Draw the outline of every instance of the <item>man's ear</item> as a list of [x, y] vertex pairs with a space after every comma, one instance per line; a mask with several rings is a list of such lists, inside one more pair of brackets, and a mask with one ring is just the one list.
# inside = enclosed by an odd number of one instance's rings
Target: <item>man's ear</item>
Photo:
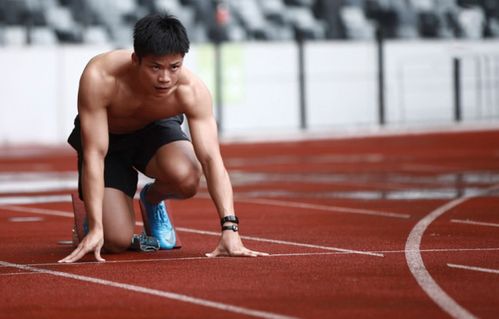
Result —
[[132, 61], [133, 64], [136, 65], [140, 64], [140, 59], [136, 54], [134, 51], [131, 55]]

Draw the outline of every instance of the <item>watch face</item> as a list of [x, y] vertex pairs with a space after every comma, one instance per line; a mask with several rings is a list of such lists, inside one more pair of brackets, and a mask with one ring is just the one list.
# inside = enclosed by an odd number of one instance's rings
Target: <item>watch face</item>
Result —
[[238, 225], [234, 224], [232, 225], [232, 229], [234, 232], [238, 231]]

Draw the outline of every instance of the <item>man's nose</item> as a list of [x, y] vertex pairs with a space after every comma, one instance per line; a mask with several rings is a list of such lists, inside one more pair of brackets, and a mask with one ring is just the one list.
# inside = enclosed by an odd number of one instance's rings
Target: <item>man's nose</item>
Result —
[[158, 79], [160, 81], [158, 82], [166, 83], [170, 82], [170, 77], [169, 72], [165, 70], [166, 71], [161, 72]]

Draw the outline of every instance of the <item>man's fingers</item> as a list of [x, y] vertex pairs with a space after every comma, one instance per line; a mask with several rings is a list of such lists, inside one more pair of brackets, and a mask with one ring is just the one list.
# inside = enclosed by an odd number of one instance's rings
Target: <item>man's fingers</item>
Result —
[[251, 251], [258, 256], [270, 256], [270, 254], [268, 253], [255, 251]]
[[221, 256], [245, 257], [247, 257], [269, 256], [269, 254], [267, 253], [249, 250], [250, 249], [245, 248], [235, 251], [228, 252], [228, 251], [219, 247], [217, 247], [214, 251], [210, 253], [206, 253], [205, 256], [211, 258]]
[[233, 256], [245, 256], [252, 257], [265, 256], [269, 256], [269, 254], [267, 253], [262, 252], [254, 251], [248, 249], [242, 250], [244, 251], [234, 253]]
[[219, 256], [228, 256], [227, 252], [225, 250], [221, 250], [221, 249], [217, 247], [214, 251], [210, 253], [207, 253], [204, 255], [210, 258], [211, 258]]
[[76, 261], [83, 257], [86, 253], [83, 249], [79, 247], [80, 248], [75, 249], [72, 253], [63, 259], [58, 262], [62, 263], [71, 263]]
[[[60, 263], [70, 263], [78, 261], [88, 253], [92, 251], [92, 249], [87, 248], [84, 244], [80, 244], [71, 254], [64, 258], [58, 261]], [[93, 249], [94, 253], [95, 259], [100, 262], [104, 262], [106, 260], [105, 259], [101, 257], [101, 249], [102, 245], [96, 245], [98, 246]]]
[[238, 256], [255, 257], [257, 257], [257, 254], [254, 252], [248, 249], [247, 249], [243, 251], [238, 254]]
[[100, 252], [102, 248], [100, 245], [99, 247], [95, 248], [94, 253], [95, 259], [98, 261], [106, 261], [105, 259], [101, 257]]
[[100, 262], [105, 262], [105, 259], [101, 257], [100, 251], [101, 253], [101, 248], [99, 248], [101, 247], [97, 248], [94, 252], [95, 259]]
[[68, 262], [68, 260], [72, 259], [74, 256], [78, 254], [78, 252], [83, 248], [79, 245], [78, 247], [71, 252], [71, 254], [70, 254], [64, 258], [58, 261], [59, 263], [63, 263]]

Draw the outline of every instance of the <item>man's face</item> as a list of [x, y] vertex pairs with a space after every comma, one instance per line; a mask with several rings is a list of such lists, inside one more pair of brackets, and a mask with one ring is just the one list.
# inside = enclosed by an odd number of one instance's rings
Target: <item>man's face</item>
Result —
[[134, 60], [138, 67], [139, 79], [142, 87], [149, 93], [149, 92], [155, 95], [166, 95], [176, 86], [181, 70], [183, 62], [183, 56], [180, 54], [171, 54], [173, 55], [157, 56], [150, 55], [143, 57], [139, 62], [136, 56]]

